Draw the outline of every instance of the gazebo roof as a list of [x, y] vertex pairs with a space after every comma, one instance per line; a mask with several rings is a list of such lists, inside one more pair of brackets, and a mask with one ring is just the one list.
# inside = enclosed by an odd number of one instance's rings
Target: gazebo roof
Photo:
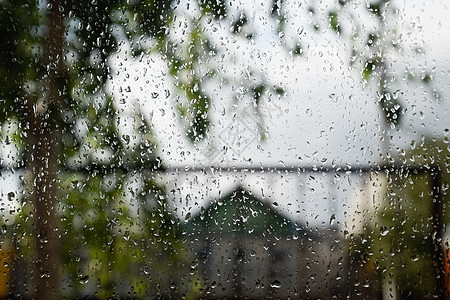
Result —
[[226, 235], [230, 234], [267, 236], [277, 235], [278, 236], [288, 236], [298, 232], [295, 223], [284, 217], [269, 204], [265, 201], [256, 197], [249, 191], [239, 186], [225, 196], [217, 200], [212, 202], [189, 220], [187, 224], [188, 232], [192, 234], [215, 234]]

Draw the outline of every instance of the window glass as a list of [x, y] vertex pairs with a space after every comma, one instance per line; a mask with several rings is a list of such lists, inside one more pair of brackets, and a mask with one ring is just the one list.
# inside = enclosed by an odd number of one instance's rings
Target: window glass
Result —
[[443, 1], [407, 3], [395, 0], [257, 1], [225, 0], [110, 0], [0, 0], [0, 226], [0, 298], [140, 299], [309, 298], [421, 299], [450, 297], [449, 172], [449, 78], [450, 26], [446, 19], [450, 9]]

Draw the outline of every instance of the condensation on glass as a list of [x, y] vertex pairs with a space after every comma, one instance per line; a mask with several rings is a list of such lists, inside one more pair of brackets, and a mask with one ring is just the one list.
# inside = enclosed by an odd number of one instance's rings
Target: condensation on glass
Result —
[[310, 299], [425, 299], [450, 297], [449, 101], [448, 96], [450, 26], [446, 19], [449, 9], [443, 1], [405, 3], [397, 0], [255, 1], [194, 0], [130, 1], [81, 0], [0, 0], [0, 228], [0, 298], [55, 299], [67, 298], [116, 299]]

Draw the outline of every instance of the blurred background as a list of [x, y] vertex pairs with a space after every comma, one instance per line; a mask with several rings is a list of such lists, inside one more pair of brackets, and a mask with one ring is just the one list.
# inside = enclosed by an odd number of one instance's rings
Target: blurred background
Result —
[[0, 85], [0, 211], [2, 227], [0, 245], [0, 297], [50, 299], [161, 299], [290, 298], [415, 299], [450, 299], [449, 248], [449, 142], [450, 24], [445, 21], [450, 9], [444, 1], [316, 1], [269, 0], [265, 1], [182, 0], [141, 1], [1, 0], [0, 5]]

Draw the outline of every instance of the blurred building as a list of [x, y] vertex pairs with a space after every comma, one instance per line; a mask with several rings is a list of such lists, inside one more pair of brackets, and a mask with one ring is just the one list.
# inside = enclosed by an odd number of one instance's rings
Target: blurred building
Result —
[[331, 228], [313, 231], [300, 224], [296, 224], [276, 211], [270, 203], [256, 197], [242, 187], [237, 187], [232, 192], [220, 199], [212, 202], [189, 220], [186, 231], [188, 235], [186, 249], [192, 261], [191, 276], [196, 276], [206, 298], [225, 298], [234, 297], [252, 299], [259, 299], [268, 297], [281, 298], [329, 298], [335, 295], [342, 297], [346, 294], [347, 286], [345, 275], [347, 273], [346, 260], [338, 230]]

